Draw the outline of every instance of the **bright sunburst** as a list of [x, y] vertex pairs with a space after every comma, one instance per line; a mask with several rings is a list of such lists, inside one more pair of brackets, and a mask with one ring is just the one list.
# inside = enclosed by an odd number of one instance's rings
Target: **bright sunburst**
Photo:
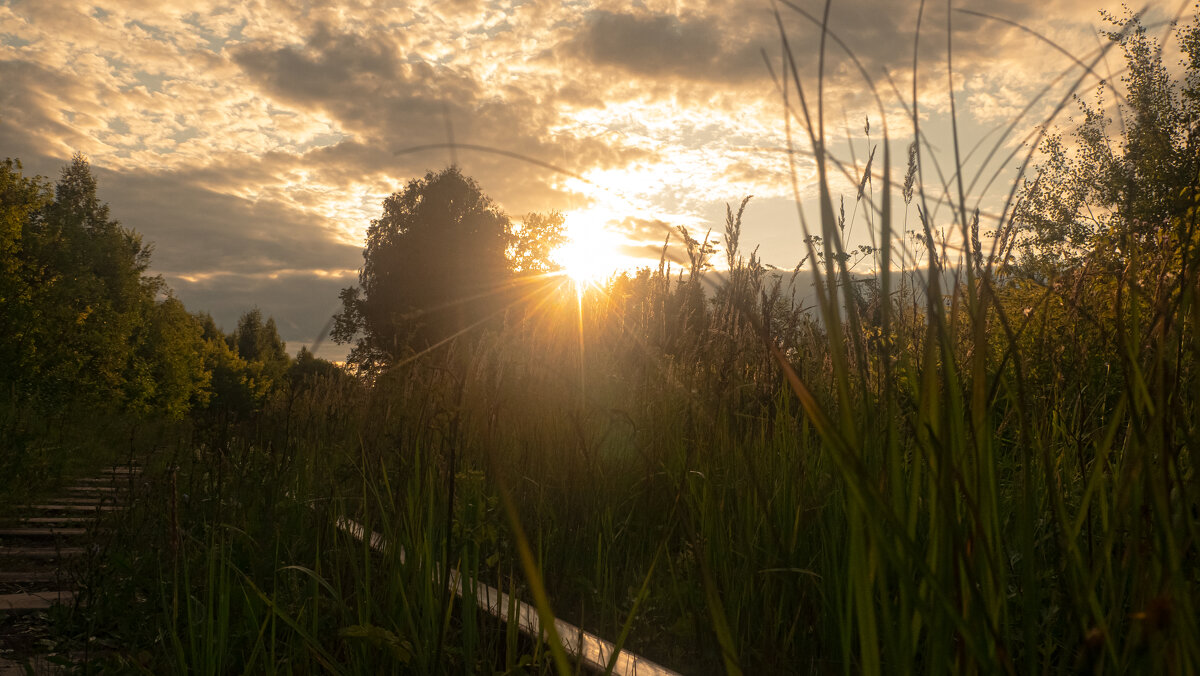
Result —
[[623, 260], [617, 250], [618, 237], [606, 229], [601, 221], [582, 217], [568, 218], [567, 227], [567, 242], [551, 254], [552, 259], [563, 267], [563, 271], [580, 286], [599, 283], [605, 281], [622, 267]]

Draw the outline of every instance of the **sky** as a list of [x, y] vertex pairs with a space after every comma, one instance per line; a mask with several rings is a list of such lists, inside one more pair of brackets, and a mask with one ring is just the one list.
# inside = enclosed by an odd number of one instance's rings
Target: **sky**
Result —
[[[626, 267], [656, 263], [667, 230], [682, 225], [694, 233], [723, 229], [725, 206], [753, 194], [744, 218], [743, 250], [757, 249], [765, 262], [789, 270], [805, 254], [798, 214], [814, 212], [816, 172], [810, 146], [797, 135], [789, 164], [788, 126], [777, 78], [783, 71], [779, 16], [810, 105], [815, 110], [821, 32], [801, 11], [820, 17], [825, 3], [794, 0], [794, 6], [756, 1], [362, 0], [328, 3], [305, 0], [0, 0], [0, 157], [21, 158], [27, 172], [55, 177], [76, 151], [89, 158], [114, 217], [154, 244], [153, 267], [192, 311], [208, 311], [228, 331], [251, 306], [273, 316], [290, 351], [312, 344], [338, 306], [338, 290], [356, 283], [365, 233], [385, 197], [415, 178], [455, 162], [517, 222], [527, 212], [562, 211], [571, 227], [608, 232]], [[952, 83], [963, 153], [979, 143], [963, 174], [985, 177], [968, 190], [968, 202], [996, 212], [1017, 174], [1008, 154], [1017, 151], [1081, 75], [1070, 59], [1033, 32], [1087, 61], [1103, 45], [1101, 9], [1120, 13], [1119, 3], [1091, 0], [958, 0], [927, 5], [921, 13], [916, 85], [929, 162], [953, 165], [949, 88]], [[914, 0], [840, 0], [830, 5], [828, 29], [854, 53], [858, 66], [830, 40], [821, 83], [829, 148], [857, 176], [886, 124], [893, 151], [893, 177], [903, 176], [904, 149], [911, 138], [914, 39], [921, 4]], [[855, 178], [835, 174], [832, 185], [854, 215]], [[1121, 57], [1111, 51], [1095, 70], [1119, 80]], [[1150, 4], [1151, 17], [1174, 16], [1192, 4]], [[349, 348], [325, 341], [317, 354], [339, 360]], [[881, 108], [861, 72], [875, 82]], [[849, 238], [871, 236], [863, 225]], [[953, 74], [947, 77], [948, 36]], [[1068, 125], [1069, 106], [1056, 121]]]

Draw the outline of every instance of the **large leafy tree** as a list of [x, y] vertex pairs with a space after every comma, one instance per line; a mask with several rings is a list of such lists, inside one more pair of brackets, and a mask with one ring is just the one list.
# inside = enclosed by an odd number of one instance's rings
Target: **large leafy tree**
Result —
[[0, 163], [0, 331], [6, 338], [0, 342], [0, 381], [24, 401], [52, 410], [74, 403], [104, 409], [182, 416], [208, 389], [210, 378], [202, 359], [202, 327], [170, 293], [159, 299], [166, 289], [160, 277], [147, 274], [150, 250], [136, 233], [111, 218], [108, 206], [98, 197], [96, 180], [86, 159], [76, 154], [53, 188], [39, 177], [25, 178], [17, 161]]
[[1108, 15], [1115, 28], [1107, 34], [1124, 51], [1123, 99], [1107, 107], [1102, 96], [1090, 104], [1081, 101], [1082, 120], [1069, 136], [1050, 134], [1041, 147], [1045, 158], [1034, 178], [1026, 182], [1016, 216], [1019, 271], [1036, 278], [1051, 278], [1080, 266], [1086, 258], [1112, 272], [1122, 268], [1131, 254], [1159, 249], [1173, 222], [1189, 208], [1190, 189], [1200, 184], [1200, 16], [1176, 33], [1182, 57], [1182, 78], [1174, 77], [1163, 61], [1163, 49], [1136, 16], [1121, 18]]
[[3, 322], [10, 341], [6, 349], [13, 378], [22, 392], [49, 405], [80, 398], [108, 405], [146, 399], [145, 393], [131, 392], [130, 371], [138, 369], [137, 330], [154, 310], [155, 296], [164, 288], [159, 278], [146, 275], [150, 252], [136, 232], [125, 228], [110, 217], [108, 206], [98, 198], [96, 181], [86, 160], [77, 154], [55, 184], [52, 200], [38, 179], [25, 179], [16, 174], [11, 163], [5, 164], [4, 294], [13, 298], [5, 307]]
[[409, 182], [404, 189], [384, 199], [382, 217], [370, 223], [358, 285], [341, 291], [342, 311], [336, 315], [332, 337], [340, 343], [357, 342], [351, 353], [350, 362], [369, 368], [390, 362], [413, 349], [422, 349], [449, 338], [497, 313], [503, 302], [505, 284], [512, 272], [507, 253], [512, 243], [512, 225], [509, 219], [476, 183], [454, 166]]
[[126, 368], [132, 357], [134, 331], [144, 321], [154, 299], [163, 286], [160, 278], [144, 275], [150, 263], [150, 248], [142, 243], [141, 236], [110, 218], [108, 205], [98, 198], [96, 181], [86, 160], [77, 154], [56, 185], [54, 203], [46, 210], [43, 257], [55, 261], [54, 274], [43, 287], [46, 297], [39, 303], [50, 314], [62, 313], [51, 324], [59, 331], [58, 340], [48, 339], [45, 344], [59, 348], [49, 375], [55, 382], [72, 387], [85, 382], [98, 394], [107, 397], [121, 390]]

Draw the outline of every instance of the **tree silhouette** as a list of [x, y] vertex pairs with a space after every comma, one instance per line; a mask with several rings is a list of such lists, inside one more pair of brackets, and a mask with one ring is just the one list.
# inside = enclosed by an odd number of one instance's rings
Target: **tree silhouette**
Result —
[[288, 366], [290, 361], [286, 351], [286, 345], [279, 335], [273, 317], [268, 317], [264, 323], [261, 309], [253, 308], [240, 317], [236, 328], [229, 339], [231, 347], [244, 359], [249, 362], [257, 361], [263, 362], [274, 375], [280, 375]]
[[565, 219], [559, 211], [546, 214], [530, 213], [525, 216], [520, 226], [512, 229], [508, 252], [510, 264], [514, 272], [522, 274], [533, 274], [550, 272], [560, 267], [551, 260], [551, 254], [567, 240], [564, 231]]
[[383, 215], [369, 226], [359, 286], [341, 291], [342, 311], [336, 315], [332, 335], [338, 343], [356, 342], [349, 361], [368, 369], [394, 360], [409, 351], [434, 345], [494, 314], [512, 269], [506, 253], [513, 239], [510, 219], [481, 190], [477, 183], [454, 166], [409, 182], [404, 190], [385, 198]]

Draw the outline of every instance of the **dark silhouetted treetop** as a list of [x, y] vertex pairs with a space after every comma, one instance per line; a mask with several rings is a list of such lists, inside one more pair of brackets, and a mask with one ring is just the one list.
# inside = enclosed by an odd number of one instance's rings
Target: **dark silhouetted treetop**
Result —
[[[370, 223], [358, 286], [342, 290], [343, 310], [336, 315], [332, 336], [340, 343], [356, 342], [349, 361], [368, 368], [388, 363], [413, 350], [424, 349], [502, 312], [513, 265], [508, 255], [515, 239], [510, 220], [475, 182], [454, 166], [409, 182], [404, 189], [384, 199], [382, 217]], [[522, 245], [522, 269], [537, 269], [537, 259], [548, 254], [526, 240]], [[557, 221], [551, 215], [534, 224], [538, 232], [552, 231]]]
[[274, 362], [287, 362], [286, 344], [280, 337], [273, 317], [268, 317], [264, 322], [261, 310], [254, 307], [240, 317], [236, 328], [230, 337], [231, 345], [244, 360], [251, 361]]
[[355, 382], [353, 376], [336, 364], [327, 360], [317, 357], [306, 347], [302, 346], [288, 371], [287, 376], [294, 392], [300, 389], [317, 387], [323, 384], [341, 383], [349, 384]]

